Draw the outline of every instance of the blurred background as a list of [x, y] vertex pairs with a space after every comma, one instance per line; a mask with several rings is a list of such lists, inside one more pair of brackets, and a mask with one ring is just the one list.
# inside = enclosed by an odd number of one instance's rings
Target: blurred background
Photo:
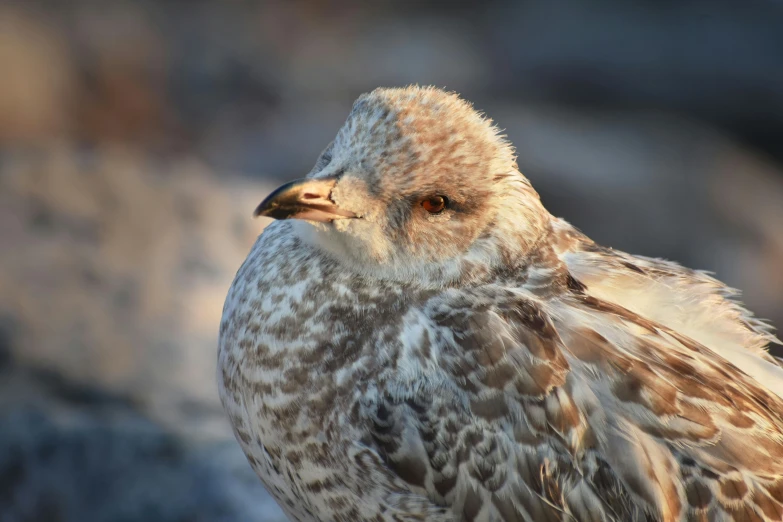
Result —
[[775, 1], [621, 0], [455, 3], [344, 0], [340, 1], [0, 0], [0, 522], [35, 521], [275, 521], [283, 519], [246, 463], [219, 408], [214, 375], [218, 321], [228, 285], [263, 224], [249, 218], [253, 208], [277, 183], [304, 175], [347, 116], [353, 99], [376, 86], [432, 84], [460, 92], [495, 119], [518, 148], [520, 169], [532, 180], [550, 210], [575, 224], [599, 242], [635, 253], [664, 257], [717, 273], [718, 277], [743, 291], [743, 300], [759, 315], [783, 327], [783, 4]]

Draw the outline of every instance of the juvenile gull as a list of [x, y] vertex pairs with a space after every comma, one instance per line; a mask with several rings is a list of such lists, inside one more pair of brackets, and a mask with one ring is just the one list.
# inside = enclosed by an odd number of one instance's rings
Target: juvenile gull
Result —
[[656, 259], [635, 256], [597, 245], [568, 223], [549, 214], [517, 166], [513, 149], [492, 124], [458, 96], [432, 88], [411, 88], [379, 89], [360, 97], [337, 135], [305, 179], [284, 185], [257, 207], [256, 214], [277, 218], [260, 236], [229, 290], [220, 329], [218, 376], [220, 393], [237, 438], [253, 468], [290, 519], [301, 521], [606, 521], [621, 522], [726, 521], [745, 522], [783, 520], [783, 367], [765, 351], [774, 338], [766, 325], [732, 299], [733, 292], [709, 275]]

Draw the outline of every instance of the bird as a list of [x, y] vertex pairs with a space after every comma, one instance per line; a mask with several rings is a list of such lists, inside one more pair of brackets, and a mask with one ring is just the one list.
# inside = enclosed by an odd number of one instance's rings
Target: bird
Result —
[[253, 469], [287, 516], [294, 521], [563, 522], [783, 521], [783, 365], [767, 351], [777, 340], [771, 327], [738, 303], [735, 292], [707, 273], [664, 260], [634, 255], [599, 245], [565, 220], [552, 216], [518, 166], [515, 150], [494, 122], [454, 92], [416, 85], [375, 90], [359, 97], [333, 141], [323, 150], [309, 175], [275, 189], [255, 210], [255, 215], [273, 218], [258, 238], [228, 291], [219, 330], [217, 376], [219, 393], [234, 434]]

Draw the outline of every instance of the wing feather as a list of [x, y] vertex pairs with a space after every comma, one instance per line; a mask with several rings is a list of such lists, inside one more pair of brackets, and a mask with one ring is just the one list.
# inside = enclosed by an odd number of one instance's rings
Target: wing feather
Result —
[[[630, 254], [597, 245], [564, 220], [554, 220], [555, 245], [560, 258], [577, 280], [586, 285], [589, 294], [608, 302], [616, 304], [690, 337], [728, 358], [739, 359], [747, 352], [758, 357], [743, 359], [744, 363], [762, 359], [776, 369], [781, 363], [766, 352], [770, 343], [782, 344], [773, 334], [770, 324], [757, 318], [737, 300], [738, 291], [725, 285], [705, 272], [686, 268], [674, 262]], [[772, 371], [775, 380], [783, 380], [783, 370]], [[770, 368], [765, 367], [756, 373], [770, 372]]]
[[[545, 300], [528, 293], [499, 287], [448, 291], [434, 298], [410, 320], [425, 323], [431, 345], [421, 372], [390, 373], [383, 393], [366, 404], [365, 414], [375, 444], [390, 469], [436, 503], [449, 506], [465, 520], [485, 521], [600, 520], [612, 521], [783, 520], [783, 401], [710, 348], [668, 327], [611, 302], [581, 292]], [[394, 380], [411, 373], [426, 378], [426, 386], [412, 387]], [[414, 390], [406, 397], [399, 390]]]

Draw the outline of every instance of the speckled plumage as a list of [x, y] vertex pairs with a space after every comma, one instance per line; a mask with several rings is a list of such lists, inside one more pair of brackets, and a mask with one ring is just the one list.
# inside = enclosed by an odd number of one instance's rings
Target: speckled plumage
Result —
[[[783, 521], [783, 368], [765, 350], [774, 337], [713, 278], [675, 264], [601, 248], [564, 221], [548, 215], [528, 181], [518, 172], [512, 149], [491, 124], [456, 96], [432, 88], [378, 89], [359, 98], [345, 124], [308, 177], [338, 180], [328, 198], [357, 217], [316, 224], [297, 220], [276, 221], [266, 228], [238, 273], [227, 298], [220, 330], [218, 377], [221, 396], [236, 435], [253, 468], [289, 517], [301, 521], [711, 521]], [[433, 194], [448, 195], [449, 207], [438, 215], [425, 212], [419, 202]]]

